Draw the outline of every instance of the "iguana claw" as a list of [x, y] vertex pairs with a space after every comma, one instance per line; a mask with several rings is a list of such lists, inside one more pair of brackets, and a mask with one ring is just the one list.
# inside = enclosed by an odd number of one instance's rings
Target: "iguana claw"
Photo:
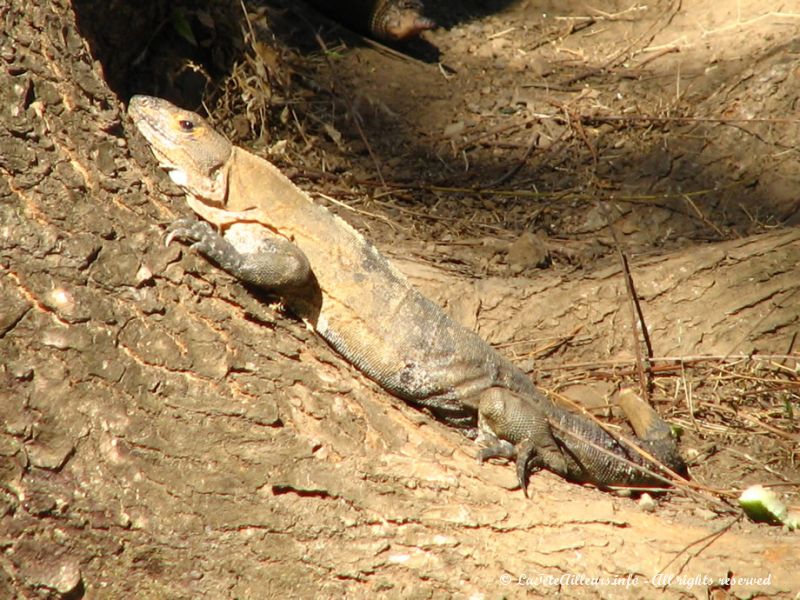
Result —
[[209, 223], [190, 217], [175, 220], [175, 222], [167, 228], [169, 232], [165, 237], [165, 246], [168, 246], [176, 239], [187, 241], [195, 243], [214, 235], [215, 231]]

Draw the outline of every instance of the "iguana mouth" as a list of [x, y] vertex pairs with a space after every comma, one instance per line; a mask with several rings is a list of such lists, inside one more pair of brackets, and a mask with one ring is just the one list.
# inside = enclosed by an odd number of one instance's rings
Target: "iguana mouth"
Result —
[[[151, 144], [151, 150], [160, 168], [164, 170], [172, 181], [177, 185], [185, 189], [189, 187], [189, 177], [186, 171], [182, 168], [177, 166], [174, 162], [169, 159], [167, 155], [155, 146]], [[143, 131], [143, 135], [147, 136]]]
[[406, 9], [399, 9], [396, 14], [387, 16], [384, 26], [384, 34], [391, 39], [401, 41], [417, 36], [422, 32], [436, 27], [436, 23], [427, 18], [420, 16], [416, 10]]
[[188, 180], [186, 172], [176, 164], [162, 148], [170, 145], [169, 137], [159, 130], [146, 118], [139, 118], [139, 110], [136, 104], [132, 103], [130, 109], [133, 117], [137, 119], [136, 124], [137, 128], [144, 138], [148, 141], [151, 152], [158, 163], [160, 168], [164, 169], [170, 177], [177, 185], [184, 186]]
[[171, 180], [176, 184], [182, 187], [186, 187], [188, 185], [189, 179], [186, 171], [170, 161], [166, 154], [161, 151], [154, 146], [150, 146], [154, 156], [159, 165], [159, 167], [166, 171]]

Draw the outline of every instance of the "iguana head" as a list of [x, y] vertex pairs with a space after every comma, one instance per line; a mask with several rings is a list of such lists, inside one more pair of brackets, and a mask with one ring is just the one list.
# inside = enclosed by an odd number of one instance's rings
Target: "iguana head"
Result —
[[418, 0], [388, 0], [379, 4], [380, 8], [376, 12], [373, 19], [373, 30], [381, 37], [395, 41], [407, 40], [418, 35], [422, 32], [436, 27], [435, 22], [421, 15], [422, 3]]
[[211, 127], [206, 120], [195, 113], [180, 108], [163, 99], [136, 94], [130, 101], [128, 112], [137, 128], [149, 143], [153, 154], [175, 183], [197, 198], [214, 202], [224, 202], [227, 184], [227, 168], [233, 147], [229, 141]]

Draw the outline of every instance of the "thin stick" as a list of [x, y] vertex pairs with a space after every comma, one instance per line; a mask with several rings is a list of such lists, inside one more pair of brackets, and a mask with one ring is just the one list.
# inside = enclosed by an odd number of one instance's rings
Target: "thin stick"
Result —
[[501, 185], [513, 178], [521, 169], [531, 156], [539, 141], [539, 132], [534, 132], [531, 137], [531, 139], [523, 155], [512, 168], [507, 171], [507, 172], [488, 184], [487, 187], [493, 187]]
[[[649, 405], [650, 399], [651, 378], [652, 374], [650, 360], [653, 355], [652, 347], [647, 327], [635, 288], [627, 257], [623, 252], [620, 240], [615, 227], [612, 222], [610, 214], [605, 205], [597, 204], [605, 214], [609, 230], [612, 236], [622, 270], [629, 302], [629, 309], [638, 376], [639, 384], [642, 396]], [[641, 331], [641, 340], [637, 334]]]
[[[672, 363], [676, 366], [681, 364], [712, 363], [734, 363], [742, 361], [750, 361], [759, 362], [779, 360], [783, 361], [790, 360], [800, 361], [800, 355], [771, 354], [767, 355], [737, 354], [727, 355], [697, 355], [652, 357], [650, 362], [663, 362]], [[607, 360], [567, 363], [549, 366], [539, 365], [536, 369], [543, 370], [582, 369], [596, 369], [631, 365], [635, 359], [611, 359]]]
[[695, 557], [705, 550], [725, 533], [736, 523], [742, 519], [743, 514], [740, 514], [718, 530], [700, 538], [688, 544], [660, 569], [658, 573], [660, 575], [674, 562], [682, 555], [689, 552], [689, 549], [699, 544], [701, 546], [693, 555], [689, 556], [679, 569], [679, 574], [694, 556]]
[[384, 221], [388, 226], [394, 230], [403, 229], [401, 230], [408, 231], [396, 223], [389, 218], [383, 215], [362, 210], [349, 205], [326, 194], [320, 192], [316, 192], [316, 195], [332, 203], [345, 209], [370, 218], [373, 218]]
[[[735, 118], [713, 117], [666, 117], [646, 115], [580, 115], [581, 119], [592, 122], [647, 122], [670, 123], [713, 123], [724, 124], [747, 123], [788, 124], [795, 124], [800, 123], [800, 119], [766, 118]], [[558, 115], [549, 115], [550, 118], [557, 119], [561, 117]]]
[[671, 46], [662, 49], [641, 61], [634, 67], [639, 69], [653, 61], [667, 54], [672, 53], [679, 52], [679, 48], [675, 46]]
[[692, 208], [696, 213], [702, 222], [704, 223], [716, 232], [721, 238], [725, 238], [724, 234], [719, 227], [709, 220], [705, 215], [699, 208], [692, 198], [686, 196], [685, 200]]
[[448, 186], [433, 184], [421, 184], [387, 181], [383, 183], [367, 179], [356, 179], [355, 183], [370, 186], [384, 186], [388, 188], [426, 191], [430, 192], [487, 195], [498, 197], [512, 197], [575, 201], [579, 200], [592, 201], [602, 200], [607, 202], [648, 203], [677, 199], [683, 199], [687, 196], [696, 197], [731, 189], [746, 184], [741, 182], [733, 183], [722, 187], [705, 189], [678, 193], [627, 195], [608, 194], [600, 197], [596, 194], [571, 194], [567, 191], [553, 192], [540, 192], [527, 189], [493, 189], [485, 187], [470, 187]]

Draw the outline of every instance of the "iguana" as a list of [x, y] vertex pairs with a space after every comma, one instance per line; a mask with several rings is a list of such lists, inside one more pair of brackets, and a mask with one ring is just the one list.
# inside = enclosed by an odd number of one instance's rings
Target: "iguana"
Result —
[[[232, 144], [201, 117], [156, 97], [136, 96], [130, 100], [129, 115], [172, 180], [184, 190], [189, 207], [204, 220], [182, 219], [171, 225], [167, 240], [181, 239], [241, 281], [281, 296], [288, 307], [352, 364], [391, 393], [430, 412], [451, 425], [464, 428], [478, 426], [482, 436], [494, 445], [478, 454], [481, 460], [495, 456], [516, 458], [518, 479], [525, 491], [529, 468], [546, 468], [568, 478], [602, 485], [651, 485], [653, 478], [619, 459], [643, 465], [646, 460], [595, 423], [554, 404], [536, 388], [528, 377], [475, 333], [447, 317], [442, 309], [418, 292], [375, 247], [346, 222], [313, 201], [272, 164]], [[642, 402], [633, 412], [642, 412], [639, 444], [674, 471], [684, 468], [668, 429], [652, 409]]]
[[422, 16], [423, 6], [421, 0], [309, 0], [310, 4], [328, 16], [380, 40], [391, 41], [400, 41], [412, 38], [427, 30], [432, 29], [437, 25], [430, 19]]

